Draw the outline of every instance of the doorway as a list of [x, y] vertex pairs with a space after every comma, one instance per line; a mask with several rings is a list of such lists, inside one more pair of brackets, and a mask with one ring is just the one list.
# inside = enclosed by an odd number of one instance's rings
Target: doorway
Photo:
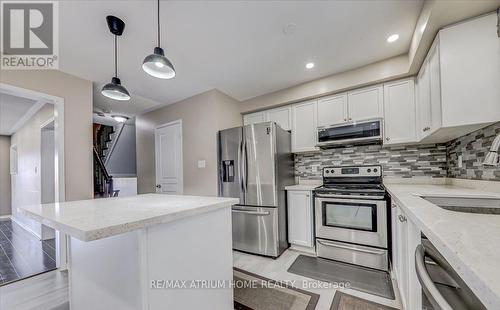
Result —
[[[55, 165], [56, 161], [55, 152], [55, 137], [54, 118], [51, 118], [41, 125], [40, 132], [40, 198], [42, 204], [51, 203], [55, 203]], [[55, 239], [55, 230], [43, 224], [41, 226], [41, 241], [47, 241]]]
[[182, 120], [179, 120], [158, 126], [155, 130], [155, 153], [156, 191], [158, 193], [169, 194], [183, 194], [183, 167], [182, 144]]
[[0, 270], [0, 286], [43, 272], [57, 268], [66, 269], [66, 252], [67, 236], [37, 222], [16, 211], [21, 205], [58, 202], [65, 201], [64, 176], [64, 99], [57, 97], [5, 84], [0, 83], [2, 125], [0, 129], [0, 134], [8, 136], [10, 142], [9, 167], [10, 190], [12, 198], [10, 204], [10, 213], [0, 221], [0, 247], [0, 252], [7, 256], [0, 259], [0, 263], [7, 262]]

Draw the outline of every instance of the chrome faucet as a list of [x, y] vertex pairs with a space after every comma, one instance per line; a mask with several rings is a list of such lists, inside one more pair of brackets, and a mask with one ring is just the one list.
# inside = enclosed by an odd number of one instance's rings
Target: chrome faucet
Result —
[[498, 166], [499, 164], [499, 160], [498, 151], [500, 148], [500, 134], [498, 134], [494, 140], [491, 146], [490, 150], [487, 154], [483, 162], [483, 165], [492, 166]]

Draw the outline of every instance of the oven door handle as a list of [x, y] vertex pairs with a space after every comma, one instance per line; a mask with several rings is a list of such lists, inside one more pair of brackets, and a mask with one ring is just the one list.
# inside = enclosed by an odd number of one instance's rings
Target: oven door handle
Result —
[[325, 246], [334, 247], [360, 252], [378, 255], [382, 255], [386, 253], [385, 250], [378, 250], [353, 247], [339, 244], [335, 243], [331, 243], [321, 240], [317, 240], [317, 242]]
[[453, 310], [453, 309], [446, 300], [436, 287], [425, 266], [425, 257], [426, 251], [425, 247], [420, 243], [415, 250], [415, 268], [417, 276], [420, 283], [425, 294], [434, 308], [442, 310]]
[[351, 195], [331, 194], [325, 194], [315, 193], [315, 196], [318, 198], [337, 199], [352, 199], [371, 200], [383, 200], [386, 198], [383, 196], [373, 196], [355, 195]]

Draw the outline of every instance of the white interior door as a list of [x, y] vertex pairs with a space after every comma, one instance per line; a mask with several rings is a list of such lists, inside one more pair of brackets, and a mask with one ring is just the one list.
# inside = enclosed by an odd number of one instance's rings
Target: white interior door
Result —
[[173, 194], [183, 194], [183, 188], [182, 137], [182, 124], [181, 120], [179, 120], [157, 127], [155, 131], [156, 179], [156, 190], [158, 193]]

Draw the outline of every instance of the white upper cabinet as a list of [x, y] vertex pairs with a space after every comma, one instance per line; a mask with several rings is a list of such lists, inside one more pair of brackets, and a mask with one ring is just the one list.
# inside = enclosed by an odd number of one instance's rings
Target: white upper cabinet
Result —
[[493, 13], [459, 23], [443, 29], [439, 32], [422, 66], [417, 79], [418, 90], [417, 101], [419, 138], [425, 143], [433, 143], [446, 142], [471, 132], [491, 123], [500, 121], [500, 41], [497, 35], [497, 16]]
[[259, 111], [261, 112], [257, 112], [243, 115], [243, 124], [246, 125], [254, 124], [264, 122], [266, 121], [264, 111]]
[[431, 133], [432, 126], [431, 111], [430, 84], [429, 64], [426, 61], [422, 66], [419, 73], [417, 77], [417, 92], [416, 96], [418, 104], [417, 107], [418, 119], [417, 130], [419, 139], [422, 139]]
[[347, 94], [343, 93], [318, 99], [318, 105], [317, 109], [318, 119], [318, 127], [322, 127], [344, 123], [348, 121], [347, 100]]
[[415, 105], [414, 82], [413, 78], [384, 84], [384, 137], [385, 135], [384, 145], [408, 143], [415, 142], [417, 141], [416, 127], [416, 107]]
[[312, 100], [292, 105], [292, 152], [301, 152], [318, 150], [315, 146], [317, 143], [317, 100]]
[[439, 46], [436, 44], [434, 44], [429, 52], [429, 56], [428, 60], [429, 64], [429, 79], [430, 85], [429, 89], [430, 93], [430, 129], [426, 130], [430, 133], [435, 131], [442, 126], [441, 97], [441, 90], [440, 65]]
[[379, 118], [383, 117], [383, 85], [377, 85], [356, 90], [348, 92], [348, 115], [349, 113], [348, 121], [354, 121], [367, 120]]
[[285, 106], [265, 111], [265, 117], [266, 121], [273, 121], [277, 123], [282, 129], [287, 130], [291, 130], [292, 128], [292, 118], [291, 114], [292, 114], [291, 110], [292, 110], [290, 105]]
[[472, 124], [495, 122], [500, 121], [500, 39], [497, 34], [498, 28], [498, 20], [496, 12], [466, 21], [443, 29], [439, 33], [438, 40], [440, 72], [440, 83], [443, 120], [443, 126], [448, 127]]

